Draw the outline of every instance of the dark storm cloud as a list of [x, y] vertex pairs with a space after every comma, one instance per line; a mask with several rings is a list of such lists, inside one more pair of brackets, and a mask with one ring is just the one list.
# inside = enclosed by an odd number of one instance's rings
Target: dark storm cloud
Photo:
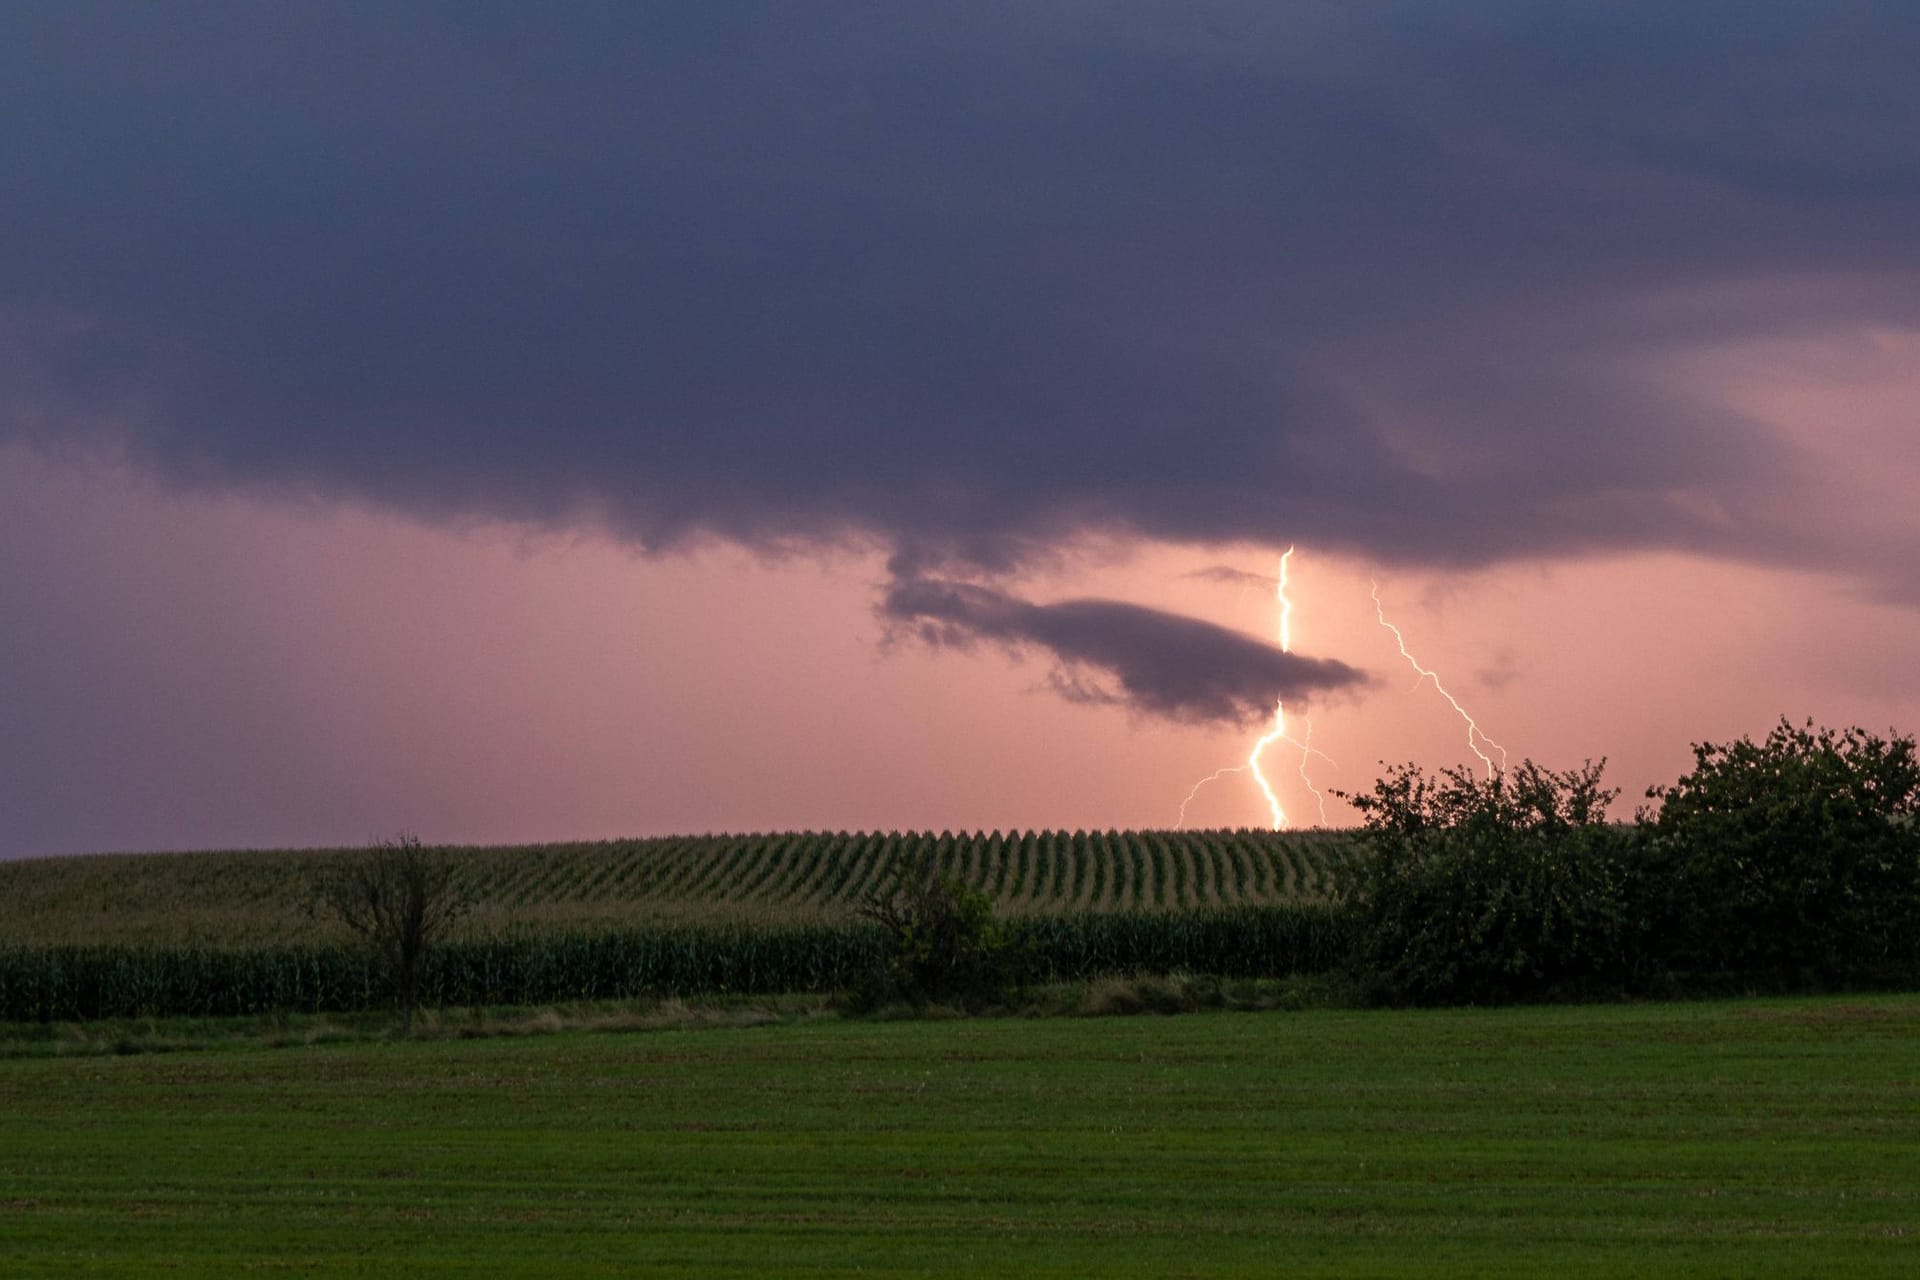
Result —
[[1244, 724], [1270, 716], [1276, 698], [1302, 702], [1322, 693], [1355, 689], [1367, 683], [1365, 674], [1339, 661], [1290, 654], [1239, 632], [1196, 619], [1119, 601], [1087, 599], [1038, 604], [977, 584], [936, 578], [894, 582], [884, 597], [880, 614], [894, 632], [904, 630], [931, 644], [968, 648], [985, 640], [1014, 650], [1040, 648], [1061, 664], [1049, 675], [1050, 688], [1074, 701], [1123, 703], [1133, 710], [1174, 720]]
[[1920, 322], [1920, 9], [1889, 4], [1222, 4], [535, 6], [14, 6], [0, 50], [0, 430], [51, 445], [104, 439], [176, 483], [366, 500], [424, 515], [599, 522], [647, 548], [713, 535], [763, 546], [856, 538], [890, 547], [900, 575], [1014, 568], [1085, 531], [1200, 542], [1302, 540], [1391, 562], [1452, 565], [1646, 546], [1791, 560], [1911, 581], [1914, 547], [1864, 543], [1818, 503], [1781, 501], [1816, 465], [1794, 445], [1697, 398], [1667, 361], [1709, 343], [1809, 326]]
[[1252, 572], [1228, 565], [1214, 565], [1182, 575], [1191, 579], [1247, 588], [1257, 588], [1267, 591], [1274, 591], [1279, 585], [1278, 577]]

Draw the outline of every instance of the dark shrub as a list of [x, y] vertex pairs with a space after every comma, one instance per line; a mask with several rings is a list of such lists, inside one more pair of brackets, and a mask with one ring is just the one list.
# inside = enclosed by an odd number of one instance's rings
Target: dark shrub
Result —
[[1030, 948], [1015, 941], [994, 919], [991, 898], [953, 876], [941, 873], [931, 852], [914, 863], [900, 862], [887, 885], [864, 901], [859, 913], [882, 927], [885, 940], [884, 962], [865, 991], [858, 993], [858, 1003], [873, 1004], [904, 999], [918, 1006], [931, 1001], [951, 1001], [969, 1006], [999, 1001], [1024, 981], [1030, 968]]
[[1775, 987], [1911, 981], [1920, 971], [1920, 777], [1914, 739], [1795, 727], [1783, 720], [1761, 744], [1744, 738], [1727, 745], [1696, 744], [1694, 769], [1671, 787], [1653, 787], [1647, 795], [1659, 803], [1657, 815], [1640, 815], [1652, 886], [1653, 943], [1667, 964], [1684, 978]]
[[1630, 838], [1605, 822], [1606, 807], [1618, 794], [1600, 785], [1604, 762], [1557, 774], [1528, 762], [1485, 781], [1458, 767], [1431, 777], [1412, 765], [1389, 768], [1370, 795], [1342, 795], [1362, 813], [1371, 856], [1355, 860], [1341, 892], [1349, 920], [1355, 978], [1374, 998], [1397, 1003], [1491, 1002], [1614, 993], [1634, 983], [1638, 952]]

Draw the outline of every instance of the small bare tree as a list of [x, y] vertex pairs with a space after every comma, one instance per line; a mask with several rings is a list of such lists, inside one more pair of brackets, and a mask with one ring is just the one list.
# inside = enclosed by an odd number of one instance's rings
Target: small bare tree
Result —
[[383, 841], [323, 876], [318, 885], [318, 906], [360, 936], [381, 959], [394, 986], [401, 1007], [404, 1034], [411, 1033], [422, 959], [427, 947], [440, 937], [467, 906], [452, 865], [423, 847], [417, 837], [405, 832]]

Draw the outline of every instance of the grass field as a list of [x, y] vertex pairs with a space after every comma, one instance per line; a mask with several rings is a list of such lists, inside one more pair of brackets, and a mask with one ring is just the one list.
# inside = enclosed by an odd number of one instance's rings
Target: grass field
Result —
[[751, 1028], [231, 1050], [140, 1057], [0, 1062], [0, 1274], [11, 1276], [185, 1273], [699, 1275], [1911, 1275], [1920, 1257], [1920, 997], [1408, 1013], [1323, 1011], [1117, 1019], [884, 1023], [828, 1020]]
[[[1350, 834], [1236, 831], [1036, 832], [974, 835], [785, 833], [451, 849], [473, 909], [460, 924], [459, 936], [484, 937], [506, 930], [593, 930], [646, 924], [748, 921], [777, 924], [845, 920], [890, 864], [931, 851], [939, 865], [992, 895], [999, 911], [1010, 916], [1199, 907], [1323, 899], [1337, 867], [1353, 855]], [[351, 850], [305, 850], [106, 855], [0, 862], [0, 946], [87, 943], [250, 946], [333, 940], [340, 931], [310, 911], [314, 873]]]

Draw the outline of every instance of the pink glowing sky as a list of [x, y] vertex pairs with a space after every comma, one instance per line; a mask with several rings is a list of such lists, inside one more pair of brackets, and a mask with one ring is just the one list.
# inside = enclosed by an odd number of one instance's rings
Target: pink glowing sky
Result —
[[[1319, 787], [1366, 790], [1383, 762], [1470, 763], [1463, 725], [1375, 622], [1370, 579], [1415, 653], [1509, 752], [1559, 769], [1605, 755], [1622, 813], [1688, 765], [1691, 742], [1764, 734], [1779, 718], [1909, 732], [1920, 722], [1920, 148], [1920, 10], [1849, 4], [1380, 5], [708, 6], [139, 9], [82, 1], [22, 11], [0, 56], [0, 856], [106, 850], [359, 843], [408, 828], [433, 841], [503, 842], [736, 830], [1171, 826], [1195, 781], [1244, 760], [1278, 696], [1325, 756], [1308, 773]], [[1193, 797], [1191, 825], [1262, 825], [1268, 809], [1250, 778], [1228, 774]], [[1320, 820], [1292, 752], [1266, 759], [1291, 823]], [[1292, 544], [1293, 652], [1278, 651], [1269, 576]]]
[[[473, 843], [735, 830], [1171, 826], [1192, 783], [1243, 758], [1257, 732], [1169, 723], [1113, 707], [1067, 703], [1044, 688], [1048, 661], [988, 647], [957, 653], [886, 639], [871, 609], [882, 557], [851, 552], [766, 557], [723, 545], [648, 557], [605, 535], [545, 533], [507, 524], [432, 525], [356, 506], [175, 493], [111, 464], [53, 459], [16, 447], [0, 451], [9, 636], [33, 661], [8, 667], [8, 853], [358, 842], [402, 827]], [[1390, 617], [1489, 733], [1514, 753], [1560, 768], [1605, 755], [1625, 815], [1644, 789], [1685, 769], [1691, 741], [1762, 733], [1781, 715], [1885, 730], [1920, 723], [1912, 612], [1830, 574], [1642, 552], [1460, 572], [1378, 571]], [[1694, 375], [1778, 427], [1853, 459], [1849, 519], [1908, 523], [1920, 463], [1911, 447], [1920, 335], [1879, 332], [1720, 354]], [[1316, 784], [1364, 791], [1382, 760], [1472, 764], [1461, 725], [1375, 624], [1366, 563], [1318, 552], [1304, 535], [1290, 567], [1295, 649], [1339, 656], [1378, 675], [1378, 686], [1313, 706]], [[1270, 639], [1276, 604], [1263, 589], [1194, 576], [1220, 563], [1271, 575], [1272, 547], [1181, 548], [1137, 543], [1089, 548], [1025, 585], [1034, 598], [1092, 594], [1173, 609]], [[1230, 775], [1200, 791], [1187, 814], [1191, 825], [1264, 825], [1267, 808], [1248, 778]], [[1319, 815], [1284, 746], [1265, 762], [1292, 822], [1310, 826]], [[1351, 822], [1351, 810], [1330, 797], [1329, 822]]]

